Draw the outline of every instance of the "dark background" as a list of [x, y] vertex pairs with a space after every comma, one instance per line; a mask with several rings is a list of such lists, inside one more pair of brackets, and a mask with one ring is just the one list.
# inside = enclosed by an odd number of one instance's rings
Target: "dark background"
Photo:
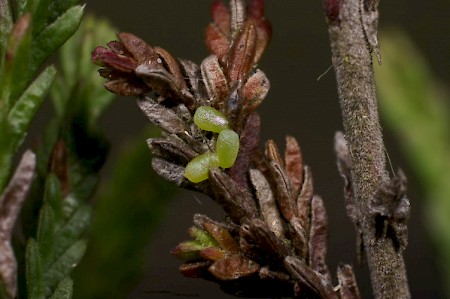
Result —
[[[338, 104], [334, 73], [330, 71], [318, 82], [317, 78], [331, 66], [327, 28], [323, 16], [321, 1], [295, 0], [266, 0], [266, 16], [271, 20], [274, 32], [272, 41], [260, 65], [271, 81], [271, 91], [259, 110], [262, 118], [262, 140], [273, 139], [283, 146], [285, 134], [293, 135], [300, 141], [306, 163], [312, 167], [315, 185], [315, 192], [324, 198], [329, 216], [329, 233], [328, 260], [330, 268], [333, 272], [339, 262], [352, 263], [357, 269], [358, 282], [364, 299], [372, 296], [366, 267], [359, 271], [355, 257], [354, 242], [355, 236], [353, 228], [345, 215], [342, 194], [342, 183], [336, 169], [333, 148], [333, 138], [335, 131], [342, 128]], [[211, 0], [140, 0], [117, 1], [98, 0], [87, 3], [87, 11], [107, 18], [121, 31], [129, 31], [141, 37], [151, 45], [158, 45], [170, 51], [174, 56], [199, 62], [208, 55], [203, 42], [204, 27], [210, 20], [209, 7]], [[169, 249], [187, 237], [186, 230], [192, 223], [192, 215], [198, 211], [220, 219], [222, 213], [211, 200], [200, 195], [184, 191], [170, 204], [163, 222], [149, 245], [145, 276], [129, 297], [134, 298], [170, 298], [174, 297], [221, 298], [233, 298], [220, 291], [217, 285], [199, 280], [183, 278], [177, 271], [179, 262], [169, 254]], [[395, 0], [381, 2], [381, 28], [396, 26], [407, 32], [431, 64], [433, 71], [445, 82], [449, 82], [450, 56], [450, 8], [448, 0], [425, 1], [421, 0]], [[443, 298], [443, 288], [433, 247], [426, 232], [421, 193], [419, 184], [399, 151], [396, 138], [385, 129], [386, 144], [394, 169], [401, 167], [406, 171], [409, 181], [409, 194], [412, 205], [409, 245], [405, 253], [411, 291], [414, 298]], [[120, 144], [138, 134], [148, 123], [131, 99], [124, 98], [115, 103], [103, 120], [113, 145], [110, 159], [114, 159]]]

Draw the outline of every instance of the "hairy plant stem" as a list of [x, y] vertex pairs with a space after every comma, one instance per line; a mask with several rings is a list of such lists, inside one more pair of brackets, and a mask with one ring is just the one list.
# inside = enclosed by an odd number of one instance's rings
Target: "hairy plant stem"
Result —
[[362, 20], [362, 0], [342, 0], [338, 2], [338, 19], [332, 19], [333, 15], [328, 14], [329, 31], [332, 53], [332, 60], [336, 74], [339, 97], [346, 139], [349, 147], [352, 167], [351, 177], [353, 193], [358, 211], [358, 216], [364, 245], [370, 271], [373, 290], [376, 298], [410, 298], [405, 266], [401, 250], [396, 249], [391, 238], [377, 238], [375, 234], [375, 222], [370, 213], [370, 202], [382, 182], [390, 181], [385, 166], [385, 160], [384, 145], [379, 121], [374, 76], [373, 71], [371, 49]]

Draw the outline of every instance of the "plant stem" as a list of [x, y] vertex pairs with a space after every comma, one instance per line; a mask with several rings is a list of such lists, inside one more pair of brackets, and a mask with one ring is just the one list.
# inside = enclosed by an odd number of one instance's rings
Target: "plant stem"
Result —
[[396, 249], [391, 238], [375, 238], [375, 222], [369, 208], [370, 203], [381, 183], [390, 181], [385, 166], [385, 150], [379, 121], [375, 85], [372, 62], [371, 49], [362, 22], [362, 0], [324, 0], [328, 21], [333, 65], [335, 69], [346, 140], [349, 148], [352, 167], [351, 174], [352, 187], [356, 206], [359, 211], [357, 215], [361, 230], [371, 276], [373, 290], [376, 298], [410, 298], [405, 266], [401, 250]]

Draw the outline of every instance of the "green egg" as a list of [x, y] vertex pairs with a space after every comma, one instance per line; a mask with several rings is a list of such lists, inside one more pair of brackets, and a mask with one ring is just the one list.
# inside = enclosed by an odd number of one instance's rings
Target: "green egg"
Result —
[[228, 129], [228, 121], [225, 116], [219, 111], [212, 107], [208, 106], [200, 106], [196, 111], [194, 115], [194, 122], [197, 126], [203, 130], [209, 131], [213, 132], [218, 133], [225, 129]]
[[220, 132], [216, 142], [216, 151], [218, 158], [219, 162], [219, 166], [223, 168], [229, 168], [234, 164], [238, 154], [239, 148], [239, 137], [237, 133], [232, 130], [226, 129]]
[[189, 162], [186, 167], [184, 172], [184, 176], [190, 181], [194, 183], [198, 183], [207, 179], [209, 174], [209, 167], [218, 167], [219, 163], [216, 153], [207, 152], [202, 154], [201, 154], [196, 157]]

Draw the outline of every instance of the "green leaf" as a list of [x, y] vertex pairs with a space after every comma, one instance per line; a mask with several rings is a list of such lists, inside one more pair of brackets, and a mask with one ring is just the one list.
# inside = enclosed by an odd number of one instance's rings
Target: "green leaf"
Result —
[[57, 244], [55, 244], [53, 250], [55, 258], [60, 255], [64, 252], [77, 240], [78, 240], [87, 229], [89, 227], [92, 216], [92, 210], [90, 206], [86, 205], [82, 205], [66, 223], [56, 232], [57, 236]]
[[59, 240], [55, 240], [55, 219], [54, 212], [48, 204], [44, 204], [40, 210], [39, 217], [37, 236], [37, 241], [39, 245], [40, 254], [41, 262], [43, 269], [47, 269], [51, 263], [54, 255], [55, 250], [55, 246], [59, 244]]
[[56, 261], [45, 273], [44, 275], [47, 286], [51, 289], [55, 289], [61, 280], [65, 279], [71, 272], [75, 266], [79, 263], [85, 252], [88, 243], [84, 240], [80, 240], [76, 242], [66, 251]]
[[11, 1], [7, 0], [0, 0], [0, 56], [0, 71], [3, 66], [3, 62], [5, 58], [6, 49], [7, 47], [9, 34], [13, 26]]
[[26, 250], [26, 279], [28, 294], [28, 299], [38, 299], [45, 298], [44, 285], [44, 275], [42, 269], [39, 253], [39, 247], [37, 242], [33, 239], [29, 239]]
[[55, 291], [50, 298], [51, 299], [68, 299], [72, 298], [73, 290], [73, 280], [69, 278], [66, 278], [59, 283]]
[[52, 1], [48, 0], [34, 0], [29, 2], [27, 6], [27, 11], [31, 13], [33, 16], [33, 35], [35, 35], [43, 30], [47, 22], [48, 17], [49, 13], [49, 6]]
[[55, 174], [51, 173], [47, 176], [44, 194], [44, 203], [47, 203], [52, 209], [55, 216], [55, 221], [61, 221], [62, 215], [62, 199], [61, 188], [59, 180]]
[[49, 21], [52, 22], [55, 20], [66, 11], [70, 8], [81, 3], [80, 2], [79, 0], [59, 0], [57, 1], [51, 1], [49, 7], [48, 6], [49, 14]]
[[22, 142], [27, 132], [30, 123], [45, 97], [48, 92], [57, 72], [54, 67], [50, 66], [45, 69], [33, 82], [21, 96], [17, 102], [12, 108], [8, 116], [8, 121], [13, 133], [15, 137], [14, 144], [14, 152]]
[[23, 15], [26, 9], [27, 3], [31, 2], [31, 0], [16, 0], [14, 1], [16, 4], [16, 9], [15, 13], [14, 18], [15, 19], [19, 18], [19, 16]]
[[29, 66], [31, 46], [31, 15], [24, 15], [15, 24], [9, 36], [6, 52], [7, 54], [4, 61], [1, 78], [0, 79], [0, 104], [3, 106], [4, 112], [8, 112], [11, 107], [26, 87], [29, 82]]
[[80, 24], [84, 11], [84, 6], [75, 6], [69, 9], [41, 32], [37, 37], [33, 39], [33, 50], [31, 64], [32, 70], [36, 69], [55, 51], [71, 36], [72, 36]]
[[[95, 127], [96, 120], [110, 104], [114, 95], [103, 88], [103, 79], [99, 76], [97, 71], [98, 67], [92, 63], [90, 58], [92, 49], [98, 44], [102, 44], [115, 39], [115, 33], [117, 30], [104, 20], [100, 20], [88, 15], [84, 19], [79, 29], [75, 35], [67, 41], [61, 49], [59, 59], [61, 70], [61, 74], [52, 89], [52, 100], [59, 118], [67, 114], [64, 108], [68, 106], [67, 103], [69, 100], [76, 105], [77, 109], [83, 110], [86, 115], [86, 120], [88, 128]], [[73, 57], [79, 57], [75, 61]], [[69, 104], [73, 108], [74, 105]]]

